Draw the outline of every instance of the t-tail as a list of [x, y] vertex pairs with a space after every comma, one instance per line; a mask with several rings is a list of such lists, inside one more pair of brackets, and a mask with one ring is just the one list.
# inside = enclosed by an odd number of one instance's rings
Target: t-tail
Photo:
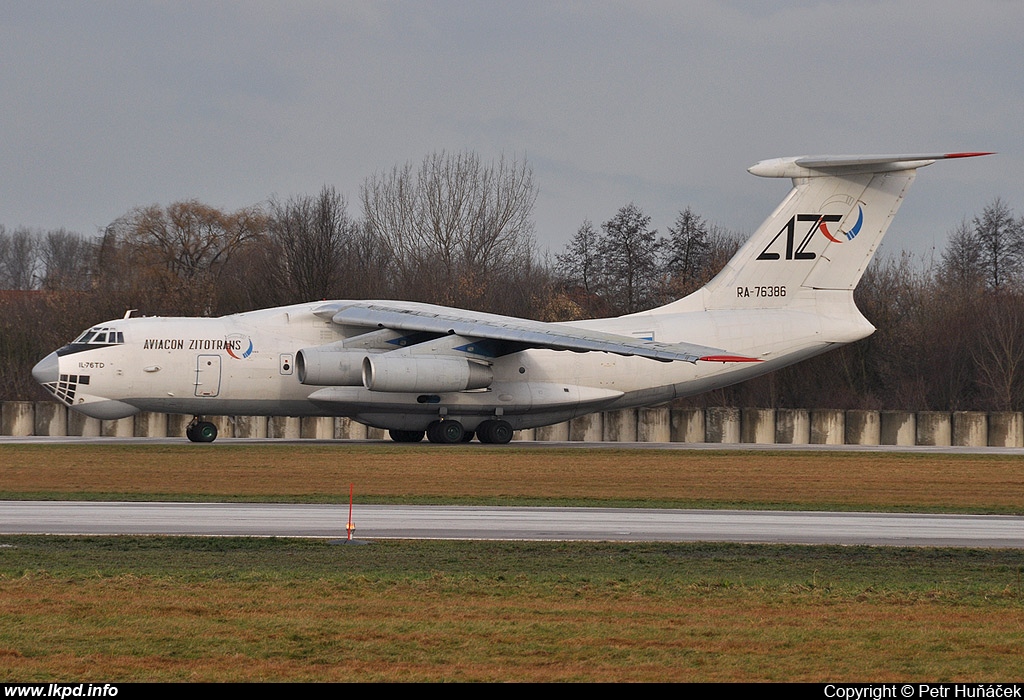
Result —
[[698, 292], [706, 309], [779, 308], [834, 290], [850, 292], [856, 287], [916, 175], [916, 170], [940, 160], [985, 155], [986, 152], [873, 156], [803, 156], [762, 161], [748, 169], [752, 174], [764, 177], [792, 177], [794, 187], [780, 205], [714, 279]]

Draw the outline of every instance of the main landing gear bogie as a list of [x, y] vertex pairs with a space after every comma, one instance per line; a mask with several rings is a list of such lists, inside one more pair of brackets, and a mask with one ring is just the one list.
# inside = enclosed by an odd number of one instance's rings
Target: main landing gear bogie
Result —
[[[481, 443], [490, 444], [507, 444], [513, 436], [513, 428], [507, 421], [492, 419], [484, 421], [478, 425], [475, 431], [466, 430], [458, 420], [447, 419], [435, 421], [427, 427], [426, 436], [430, 442], [441, 444], [453, 444], [469, 442], [475, 435]], [[397, 442], [411, 441], [399, 438], [414, 431], [398, 431], [390, 430], [391, 438]], [[423, 433], [417, 433], [421, 438]]]
[[209, 443], [214, 441], [218, 434], [218, 430], [215, 424], [208, 421], [200, 421], [197, 416], [186, 428], [186, 437], [192, 442]]

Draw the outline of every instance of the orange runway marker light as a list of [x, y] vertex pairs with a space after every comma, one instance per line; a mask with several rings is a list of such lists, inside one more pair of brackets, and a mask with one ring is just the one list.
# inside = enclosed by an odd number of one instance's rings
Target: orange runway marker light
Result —
[[350, 492], [349, 513], [348, 522], [346, 527], [347, 533], [347, 539], [351, 542], [353, 531], [354, 533], [355, 527], [352, 518], [353, 490], [353, 484], [350, 484]]

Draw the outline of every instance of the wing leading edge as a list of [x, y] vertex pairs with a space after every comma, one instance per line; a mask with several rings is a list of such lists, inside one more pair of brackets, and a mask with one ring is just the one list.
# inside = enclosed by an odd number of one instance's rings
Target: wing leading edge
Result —
[[316, 315], [339, 325], [372, 329], [386, 328], [398, 331], [422, 332], [443, 335], [453, 335], [511, 343], [519, 349], [533, 348], [585, 352], [604, 352], [627, 356], [638, 356], [665, 362], [677, 361], [756, 362], [760, 360], [730, 353], [725, 350], [687, 343], [664, 343], [643, 340], [555, 323], [549, 323], [412, 302], [367, 301], [357, 302], [328, 303], [313, 310]]

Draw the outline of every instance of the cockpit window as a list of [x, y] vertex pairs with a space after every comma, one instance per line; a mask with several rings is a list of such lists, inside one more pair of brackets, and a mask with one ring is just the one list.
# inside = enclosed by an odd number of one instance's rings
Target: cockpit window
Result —
[[93, 327], [82, 333], [78, 338], [73, 341], [73, 344], [94, 344], [99, 345], [124, 344], [123, 333], [106, 327]]

